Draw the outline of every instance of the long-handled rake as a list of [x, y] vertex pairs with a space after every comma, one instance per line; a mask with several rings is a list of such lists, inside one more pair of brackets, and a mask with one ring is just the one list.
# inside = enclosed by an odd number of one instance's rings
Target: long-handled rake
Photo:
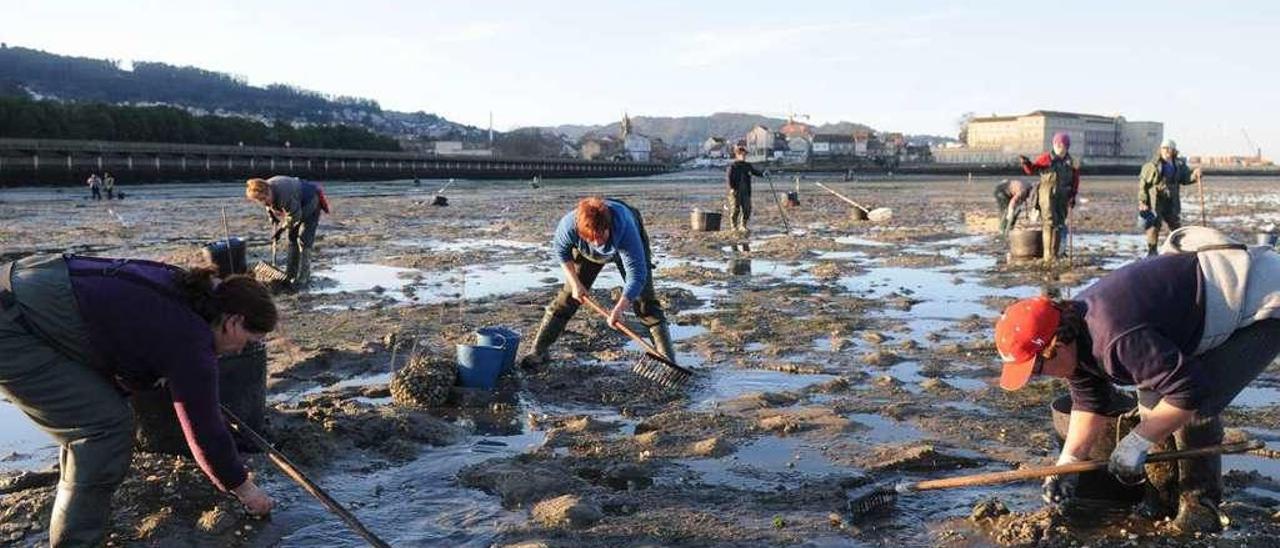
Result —
[[893, 218], [893, 210], [886, 207], [881, 207], [873, 209], [869, 209], [820, 182], [815, 182], [814, 184], [847, 203], [862, 211], [868, 220], [875, 222], [886, 222]]
[[[663, 355], [636, 333], [624, 324], [619, 323], [617, 329], [641, 346], [646, 353], [639, 358], [632, 368], [634, 374], [669, 388], [674, 388], [688, 381], [695, 374], [692, 370], [678, 365]], [[611, 314], [588, 296], [584, 295], [581, 301], [607, 320]]]
[[[1108, 460], [1094, 460], [1054, 466], [971, 475], [916, 482], [880, 483], [855, 489], [846, 493], [848, 510], [856, 517], [866, 515], [890, 507], [896, 500], [898, 495], [923, 491], [1000, 484], [1066, 474], [1074, 474], [1108, 469]], [[1147, 463], [1170, 461], [1252, 451], [1265, 447], [1264, 443], [1258, 440], [1153, 454], [1148, 457]]]

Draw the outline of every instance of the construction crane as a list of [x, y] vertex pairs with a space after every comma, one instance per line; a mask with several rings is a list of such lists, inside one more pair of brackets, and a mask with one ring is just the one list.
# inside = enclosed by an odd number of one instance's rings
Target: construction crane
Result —
[[1262, 157], [1261, 150], [1251, 138], [1244, 127], [1240, 129], [1249, 147], [1250, 152], [1253, 153], [1252, 155], [1257, 161], [1261, 161]]

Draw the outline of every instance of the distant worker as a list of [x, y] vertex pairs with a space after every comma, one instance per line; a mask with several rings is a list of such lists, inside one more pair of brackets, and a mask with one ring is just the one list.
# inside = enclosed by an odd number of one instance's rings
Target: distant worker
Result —
[[1006, 179], [996, 185], [994, 192], [998, 210], [1001, 214], [999, 226], [1001, 234], [1006, 234], [1014, 228], [1018, 216], [1025, 212], [1029, 213], [1037, 208], [1038, 193], [1038, 183], [1027, 183], [1016, 179], [1012, 180]]
[[1040, 182], [1038, 188], [1038, 204], [1041, 215], [1043, 251], [1043, 257], [1046, 262], [1052, 262], [1063, 255], [1062, 243], [1066, 236], [1067, 223], [1071, 210], [1075, 207], [1079, 186], [1079, 169], [1069, 152], [1071, 142], [1069, 134], [1065, 132], [1057, 132], [1052, 139], [1052, 150], [1041, 155], [1033, 162], [1025, 156], [1019, 157], [1023, 171], [1028, 175], [1040, 175]]
[[109, 201], [114, 199], [115, 195], [115, 179], [109, 172], [105, 172], [103, 179], [103, 187], [106, 192], [106, 199]]
[[87, 184], [91, 192], [91, 199], [96, 200], [101, 200], [102, 196], [101, 189], [102, 181], [96, 173], [92, 173], [87, 180]]
[[1148, 256], [1155, 256], [1159, 237], [1161, 221], [1172, 231], [1181, 228], [1179, 187], [1183, 185], [1199, 184], [1202, 170], [1198, 167], [1193, 170], [1188, 167], [1184, 158], [1179, 156], [1175, 140], [1165, 139], [1161, 144], [1158, 155], [1143, 166], [1140, 175], [1139, 218], [1141, 227], [1145, 230]]
[[590, 197], [581, 200], [575, 209], [564, 215], [557, 226], [551, 246], [560, 262], [565, 280], [564, 286], [546, 310], [533, 342], [532, 351], [521, 359], [521, 367], [527, 370], [536, 370], [548, 361], [550, 347], [559, 337], [581, 304], [581, 297], [586, 296], [604, 265], [612, 262], [620, 269], [625, 285], [610, 313], [609, 324], [615, 326], [629, 306], [649, 330], [656, 349], [673, 362], [675, 355], [667, 319], [655, 293], [652, 274], [654, 266], [648, 235], [639, 211], [620, 200]]
[[[1105, 414], [1119, 405], [1113, 385], [1137, 385], [1141, 422], [1118, 443], [1110, 456], [1110, 471], [1129, 484], [1144, 479], [1147, 454], [1171, 435], [1178, 450], [1221, 444], [1224, 433], [1220, 414], [1245, 387], [1270, 365], [1280, 350], [1280, 253], [1236, 244], [1210, 228], [1189, 227], [1173, 233], [1165, 245], [1172, 252], [1127, 265], [1105, 276], [1070, 301], [1052, 301], [1043, 297], [1021, 300], [1008, 307], [995, 326], [995, 342], [1003, 364], [999, 386], [1007, 390], [1019, 390], [1037, 373], [1067, 380], [1073, 406], [1058, 465], [1086, 460], [1094, 443], [1115, 419]], [[1181, 461], [1171, 485], [1163, 484], [1164, 495], [1143, 510], [1149, 515], [1176, 514], [1171, 526], [1182, 533], [1216, 531], [1221, 527], [1217, 508], [1222, 496], [1222, 456], [1214, 456]], [[1045, 502], [1060, 503], [1072, 497], [1078, 476], [1064, 474], [1045, 480]]]
[[277, 324], [277, 310], [264, 286], [245, 275], [218, 279], [212, 269], [187, 270], [151, 261], [58, 255], [33, 256], [0, 265], [0, 393], [60, 444], [60, 473], [48, 528], [50, 546], [102, 546], [111, 527], [111, 504], [114, 493], [129, 471], [134, 443], [134, 418], [127, 391], [166, 388], [173, 398], [173, 408], [197, 464], [219, 490], [233, 493], [252, 515], [267, 515], [275, 503], [257, 486], [241, 458], [220, 409], [217, 355], [241, 352], [248, 343], [261, 341]]
[[765, 176], [746, 160], [747, 150], [745, 146], [736, 146], [734, 152], [734, 160], [727, 169], [726, 176], [726, 181], [728, 188], [728, 207], [730, 211], [730, 224], [733, 231], [748, 232], [747, 224], [750, 218], [752, 210], [752, 176]]
[[292, 288], [301, 288], [310, 283], [311, 269], [310, 265], [320, 214], [330, 212], [329, 204], [322, 188], [316, 183], [289, 176], [274, 176], [266, 180], [255, 178], [247, 180], [246, 197], [265, 206], [274, 229], [272, 237], [274, 243], [286, 232], [289, 244], [285, 282]]

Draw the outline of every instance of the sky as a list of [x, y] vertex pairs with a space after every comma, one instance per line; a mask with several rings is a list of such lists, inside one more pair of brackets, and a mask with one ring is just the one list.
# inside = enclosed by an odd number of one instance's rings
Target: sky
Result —
[[955, 136], [962, 114], [1017, 114], [1039, 109], [1073, 111], [1165, 122], [1165, 132], [1185, 154], [1243, 155], [1252, 151], [1244, 132], [1272, 159], [1280, 159], [1280, 115], [1270, 102], [1280, 89], [1280, 2], [1091, 1], [1053, 2], [835, 1], [531, 1], [284, 1], [0, 0], [0, 42], [68, 55], [189, 65], [240, 75], [255, 85], [285, 83], [329, 94], [368, 97], [389, 109], [433, 112], [455, 121], [485, 127], [492, 111], [495, 128], [616, 121], [624, 111], [634, 116], [698, 116], [720, 111], [807, 115], [810, 122], [859, 121], [881, 130]]

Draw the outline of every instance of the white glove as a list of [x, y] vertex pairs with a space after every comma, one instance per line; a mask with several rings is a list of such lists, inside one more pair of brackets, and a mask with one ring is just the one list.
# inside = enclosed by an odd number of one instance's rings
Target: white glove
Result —
[[1136, 430], [1131, 432], [1122, 439], [1110, 456], [1108, 470], [1120, 480], [1126, 483], [1139, 483], [1145, 479], [1145, 464], [1150, 448], [1154, 443], [1139, 435]]

